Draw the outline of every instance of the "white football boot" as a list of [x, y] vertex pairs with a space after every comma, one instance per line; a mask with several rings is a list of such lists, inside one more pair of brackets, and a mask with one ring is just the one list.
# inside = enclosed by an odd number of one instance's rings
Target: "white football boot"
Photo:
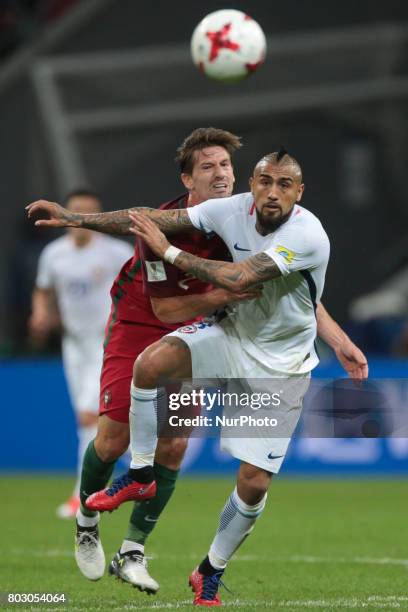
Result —
[[82, 527], [77, 524], [75, 543], [75, 558], [78, 568], [85, 577], [93, 581], [99, 580], [103, 576], [105, 569], [105, 556], [99, 535], [98, 525], [90, 527]]
[[109, 566], [109, 574], [116, 576], [118, 579], [131, 584], [140, 590], [150, 594], [154, 594], [159, 590], [159, 585], [149, 574], [147, 568], [147, 561], [144, 555], [141, 551], [130, 551], [123, 553], [119, 551], [112, 560]]

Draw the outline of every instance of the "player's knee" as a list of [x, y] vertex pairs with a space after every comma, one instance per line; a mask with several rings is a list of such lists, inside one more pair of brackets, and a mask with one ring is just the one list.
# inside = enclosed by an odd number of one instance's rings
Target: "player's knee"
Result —
[[138, 357], [135, 362], [133, 372], [133, 385], [145, 388], [154, 388], [157, 384], [158, 380], [168, 378], [175, 376], [186, 377], [190, 375], [191, 369], [191, 360], [188, 347], [183, 342], [176, 338], [171, 338], [171, 342], [163, 339], [147, 347]]
[[133, 383], [135, 386], [151, 388], [156, 386], [158, 377], [160, 376], [160, 364], [161, 362], [160, 357], [155, 349], [158, 343], [154, 343], [154, 344], [145, 349], [137, 358], [134, 364], [133, 373]]
[[160, 438], [156, 449], [155, 460], [158, 463], [170, 469], [179, 469], [187, 447], [188, 441], [186, 438]]

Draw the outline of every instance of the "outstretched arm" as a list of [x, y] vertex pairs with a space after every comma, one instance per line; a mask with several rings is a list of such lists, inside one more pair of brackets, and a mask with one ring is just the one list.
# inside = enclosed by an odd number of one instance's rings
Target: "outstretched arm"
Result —
[[117, 211], [88, 214], [74, 213], [54, 202], [39, 200], [28, 205], [26, 208], [29, 219], [37, 219], [34, 225], [48, 227], [79, 227], [109, 234], [124, 235], [130, 235], [131, 221], [129, 215], [130, 211], [142, 213], [156, 223], [164, 233], [168, 234], [195, 229], [190, 220], [186, 209], [160, 210], [144, 207], [137, 207]]
[[[203, 259], [181, 250], [173, 262], [179, 269], [204, 281], [232, 292], [242, 292], [281, 275], [279, 268], [271, 257], [264, 253], [260, 253], [240, 263], [233, 263], [222, 261]], [[133, 223], [131, 231], [145, 240], [156, 255], [163, 259], [166, 251], [171, 245], [155, 223], [144, 215], [131, 211], [130, 216]]]
[[317, 319], [317, 330], [319, 337], [325, 341], [334, 351], [338, 360], [350, 377], [359, 380], [365, 380], [368, 376], [368, 365], [366, 357], [341, 328], [332, 318], [320, 302], [317, 307], [316, 315]]

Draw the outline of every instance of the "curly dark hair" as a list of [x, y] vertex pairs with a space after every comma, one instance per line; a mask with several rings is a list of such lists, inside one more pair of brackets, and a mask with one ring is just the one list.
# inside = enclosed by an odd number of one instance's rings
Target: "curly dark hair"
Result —
[[207, 147], [218, 146], [225, 148], [229, 154], [231, 158], [236, 150], [238, 150], [242, 145], [239, 137], [232, 133], [224, 130], [212, 127], [200, 128], [195, 130], [188, 136], [185, 139], [177, 150], [177, 154], [175, 160], [179, 165], [181, 173], [191, 174], [193, 169], [195, 158], [195, 152]]

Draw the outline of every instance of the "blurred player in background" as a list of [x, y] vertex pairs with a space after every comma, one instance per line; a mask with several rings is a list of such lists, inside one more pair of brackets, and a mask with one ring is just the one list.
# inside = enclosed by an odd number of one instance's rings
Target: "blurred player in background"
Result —
[[[184, 322], [236, 300], [251, 296], [233, 294], [220, 289], [210, 290], [210, 286], [160, 260], [141, 242], [142, 253], [137, 249], [133, 258], [123, 268], [112, 288], [112, 312], [106, 340], [100, 399], [101, 414], [96, 440], [88, 446], [84, 461], [81, 490], [81, 509], [78, 515], [77, 553], [76, 557], [79, 568], [86, 577], [95, 580], [104, 575], [105, 559], [98, 532], [99, 515], [86, 508], [85, 503], [88, 496], [107, 484], [112, 473], [115, 460], [127, 449], [129, 441], [129, 395], [134, 359], [149, 345]], [[155, 592], [159, 585], [148, 575], [144, 553], [144, 546], [160, 515], [172, 495], [187, 443], [186, 439], [163, 438], [159, 440], [156, 451], [154, 467], [157, 490], [155, 498], [135, 505], [125, 539], [109, 570], [122, 579], [146, 591]], [[213, 128], [199, 128], [187, 137], [178, 150], [177, 158], [180, 168], [182, 181], [188, 193], [162, 206], [166, 210], [198, 204], [208, 199], [228, 197], [232, 194], [234, 179], [231, 156], [240, 146], [239, 139], [232, 134]], [[131, 235], [129, 209], [87, 216], [71, 214], [57, 204], [43, 201], [28, 206], [28, 214], [34, 218], [37, 211], [44, 212], [49, 216], [49, 220], [36, 221], [37, 225], [56, 227], [76, 226], [119, 235]], [[332, 348], [350, 376], [355, 376], [366, 361], [364, 356], [324, 309], [323, 304], [318, 304], [318, 333]], [[217, 258], [222, 250], [224, 259], [231, 257], [217, 237], [208, 239], [198, 232], [175, 238], [173, 243], [195, 254], [209, 253], [208, 257]]]
[[[110, 308], [109, 289], [115, 276], [132, 252], [132, 248], [126, 242], [93, 233], [88, 230], [69, 228], [67, 234], [49, 243], [40, 254], [36, 284], [32, 297], [32, 312], [29, 322], [30, 334], [35, 346], [41, 346], [51, 331], [61, 325], [62, 335], [62, 352], [64, 371], [77, 424], [78, 444], [78, 477], [72, 494], [68, 500], [56, 509], [60, 518], [74, 518], [80, 503], [79, 496], [80, 472], [84, 453], [91, 440], [95, 437], [98, 416], [99, 396], [99, 382], [102, 363], [104, 331]], [[66, 208], [73, 213], [91, 213], [101, 211], [100, 198], [93, 192], [86, 190], [75, 190], [66, 197]]]

